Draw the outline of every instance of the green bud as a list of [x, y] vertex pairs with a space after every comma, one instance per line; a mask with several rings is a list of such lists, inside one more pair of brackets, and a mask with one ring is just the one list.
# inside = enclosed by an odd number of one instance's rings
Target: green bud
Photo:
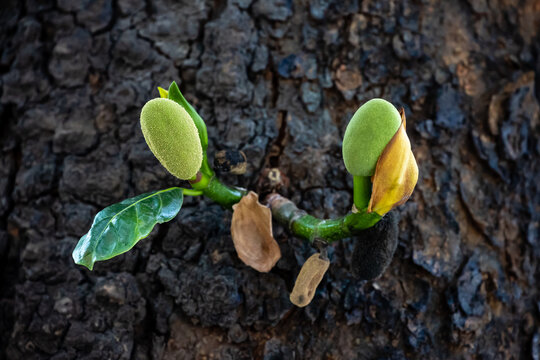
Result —
[[358, 109], [347, 126], [343, 141], [342, 152], [345, 165], [350, 174], [357, 176], [371, 176], [374, 174], [376, 165], [379, 158], [386, 146], [400, 127], [401, 121], [400, 115], [396, 108], [389, 102], [383, 99], [376, 98], [367, 102]]
[[140, 119], [142, 131], [146, 142], [155, 156], [168, 171], [179, 179], [187, 180], [193, 178], [201, 167], [203, 156], [202, 148], [197, 128], [189, 115], [183, 107], [171, 100], [163, 98], [157, 98], [147, 102], [142, 109]]

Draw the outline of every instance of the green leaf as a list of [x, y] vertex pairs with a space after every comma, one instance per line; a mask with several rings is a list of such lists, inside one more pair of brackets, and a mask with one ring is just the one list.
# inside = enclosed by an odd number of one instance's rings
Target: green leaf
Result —
[[72, 254], [75, 263], [85, 266], [92, 271], [95, 262], [109, 259], [128, 251], [140, 240], [148, 236], [157, 223], [162, 223], [172, 220], [180, 211], [183, 201], [183, 190], [174, 186], [173, 188], [143, 194], [112, 205], [102, 210], [95, 216], [93, 224], [88, 233], [81, 237]]
[[198, 130], [201, 143], [203, 151], [205, 152], [208, 146], [208, 138], [206, 125], [204, 121], [193, 107], [187, 101], [182, 94], [177, 84], [173, 81], [170, 86], [168, 90], [168, 98], [176, 102], [180, 105], [186, 110], [193, 120]]

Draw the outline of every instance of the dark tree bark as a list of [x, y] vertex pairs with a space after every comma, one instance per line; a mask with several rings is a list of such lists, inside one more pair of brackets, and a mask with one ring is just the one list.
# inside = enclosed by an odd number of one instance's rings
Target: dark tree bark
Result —
[[[191, 1], [154, 0], [4, 0], [0, 12], [0, 358], [15, 359], [272, 359], [540, 359], [540, 192], [540, 114], [540, 8], [537, 1], [247, 0]], [[352, 181], [341, 160], [341, 139], [348, 121], [358, 106], [372, 97], [383, 97], [407, 111], [407, 129], [420, 170], [419, 182], [410, 202], [394, 210], [399, 217], [399, 242], [395, 256], [382, 278], [360, 282], [351, 275], [349, 262], [356, 239], [340, 241], [327, 248], [331, 265], [311, 305], [301, 310], [287, 300], [301, 265], [315, 250], [275, 225], [283, 257], [269, 274], [260, 274], [242, 264], [235, 254], [229, 231], [231, 213], [204, 199], [187, 200], [176, 221], [161, 226], [129, 252], [113, 260], [96, 264], [93, 273], [72, 263], [71, 252], [100, 208], [141, 193], [179, 184], [149, 152], [139, 128], [139, 113], [143, 104], [174, 79], [207, 122], [212, 150], [240, 149], [248, 156], [247, 174], [227, 177], [225, 181], [264, 193], [268, 168], [278, 168], [288, 179], [279, 191], [315, 216], [338, 217], [352, 206]]]

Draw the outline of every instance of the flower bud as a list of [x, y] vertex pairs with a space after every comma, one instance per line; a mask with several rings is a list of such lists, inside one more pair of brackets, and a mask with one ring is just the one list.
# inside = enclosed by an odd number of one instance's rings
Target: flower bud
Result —
[[377, 162], [381, 154], [398, 129], [401, 123], [401, 118], [399, 113], [393, 105], [384, 99], [372, 99], [360, 107], [353, 116], [346, 129], [343, 141], [342, 153], [345, 165], [349, 173], [356, 176], [373, 176]]
[[171, 100], [163, 98], [157, 98], [147, 102], [141, 112], [140, 118], [141, 128], [145, 139], [150, 149], [163, 166], [172, 174], [178, 178], [185, 180], [193, 178], [199, 170], [201, 166], [203, 158], [202, 146], [199, 137], [197, 128], [189, 115], [183, 107]]

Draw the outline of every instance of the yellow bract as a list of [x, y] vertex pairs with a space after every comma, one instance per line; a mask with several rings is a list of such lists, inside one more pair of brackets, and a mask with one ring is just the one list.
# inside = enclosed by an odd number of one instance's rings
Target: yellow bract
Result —
[[158, 87], [158, 90], [161, 98], [163, 98], [167, 99], [168, 97], [168, 91], [162, 88], [163, 87]]
[[368, 206], [367, 212], [375, 212], [382, 216], [395, 207], [405, 203], [411, 195], [414, 189], [418, 179], [418, 167], [411, 149], [411, 145], [408, 137], [406, 133], [406, 121], [403, 109], [401, 109], [400, 113], [402, 120], [401, 126], [385, 148], [377, 162], [376, 169], [372, 179], [372, 194]]

